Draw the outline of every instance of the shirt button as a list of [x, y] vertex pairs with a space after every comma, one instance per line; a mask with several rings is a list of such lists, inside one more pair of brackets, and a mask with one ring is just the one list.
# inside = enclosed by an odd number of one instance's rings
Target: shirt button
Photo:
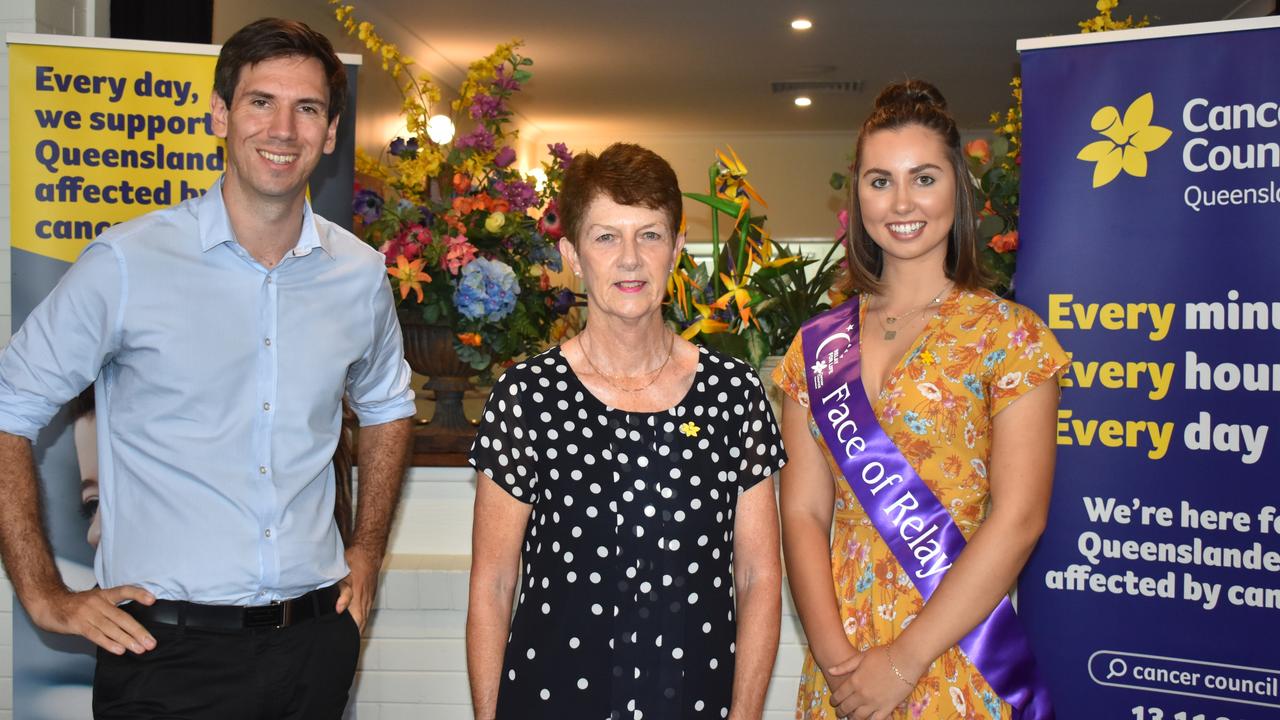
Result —
[[259, 473], [262, 474], [266, 474], [267, 472], [267, 468], [265, 465], [259, 467]]
[[271, 406], [269, 402], [264, 402], [263, 405], [263, 410], [266, 411], [270, 411], [271, 407]]
[[264, 345], [269, 347], [270, 345], [271, 347], [272, 342], [270, 338], [265, 338], [264, 341]]
[[271, 531], [272, 530], [268, 529], [264, 533], [266, 538], [270, 538], [271, 536]]
[[269, 284], [270, 284], [274, 281], [273, 280], [269, 275], [266, 279], [266, 283]]

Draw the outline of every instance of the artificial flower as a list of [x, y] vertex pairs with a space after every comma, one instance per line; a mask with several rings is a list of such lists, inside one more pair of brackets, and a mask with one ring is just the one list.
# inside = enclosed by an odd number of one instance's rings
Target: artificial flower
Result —
[[537, 227], [538, 231], [551, 240], [558, 240], [563, 237], [561, 222], [556, 199], [553, 198], [547, 205], [541, 217], [537, 222]]
[[515, 307], [520, 288], [515, 275], [510, 266], [500, 261], [483, 258], [479, 258], [463, 267], [453, 299], [454, 305], [463, 317], [474, 320], [481, 319], [491, 322], [496, 322], [506, 317]]
[[506, 215], [501, 211], [494, 211], [484, 220], [484, 227], [487, 232], [494, 234], [498, 234], [502, 229], [506, 221]]
[[401, 301], [407, 297], [410, 291], [416, 292], [418, 302], [422, 302], [424, 298], [422, 282], [431, 283], [430, 275], [422, 272], [424, 262], [421, 258], [411, 261], [401, 254], [396, 261], [396, 267], [386, 269], [388, 273], [395, 280], [400, 292]]
[[473, 347], [480, 347], [483, 342], [482, 336], [477, 333], [470, 332], [468, 333], [461, 333], [457, 334], [457, 337], [462, 344]]
[[499, 168], [505, 168], [511, 165], [516, 160], [516, 152], [509, 146], [503, 146], [495, 155], [493, 161], [494, 165]]
[[474, 260], [477, 254], [477, 249], [468, 240], [465, 235], [460, 234], [449, 238], [444, 255], [441, 260], [442, 267], [454, 276], [458, 275], [462, 268]]
[[1014, 230], [1006, 233], [996, 233], [988, 243], [988, 245], [991, 249], [999, 253], [1004, 253], [1018, 250], [1018, 231]]
[[384, 200], [378, 193], [370, 189], [360, 189], [355, 194], [353, 200], [353, 212], [366, 224], [370, 224], [376, 221], [383, 211]]
[[991, 147], [987, 140], [979, 138], [967, 143], [964, 147], [964, 154], [981, 165], [989, 163], [991, 159]]

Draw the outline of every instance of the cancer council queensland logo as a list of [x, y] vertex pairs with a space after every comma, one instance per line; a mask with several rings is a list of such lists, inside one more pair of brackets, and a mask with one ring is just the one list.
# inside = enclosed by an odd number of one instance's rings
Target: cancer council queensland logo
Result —
[[1146, 177], [1148, 164], [1146, 154], [1160, 148], [1172, 135], [1171, 130], [1151, 124], [1154, 108], [1153, 96], [1148, 92], [1135, 99], [1126, 110], [1122, 119], [1117, 109], [1112, 106], [1106, 106], [1098, 110], [1091, 119], [1091, 128], [1107, 138], [1090, 143], [1078, 152], [1077, 159], [1095, 163], [1092, 186], [1096, 188], [1106, 185], [1119, 176], [1122, 171], [1134, 177]]

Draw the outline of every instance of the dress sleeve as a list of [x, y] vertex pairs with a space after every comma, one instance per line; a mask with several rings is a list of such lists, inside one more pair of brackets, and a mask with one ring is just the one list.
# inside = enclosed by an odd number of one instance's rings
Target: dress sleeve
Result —
[[1010, 313], [997, 324], [994, 345], [998, 349], [988, 354], [983, 361], [988, 370], [987, 381], [992, 417], [1027, 392], [1045, 382], [1056, 381], [1058, 373], [1067, 366], [1069, 358], [1050, 330], [1034, 312], [1023, 306], [1010, 303]]
[[798, 331], [781, 361], [774, 370], [772, 378], [776, 386], [780, 388], [784, 394], [796, 401], [801, 405], [807, 408], [809, 404], [805, 374], [801, 336]]
[[537, 452], [529, 438], [522, 398], [526, 384], [514, 377], [520, 373], [509, 371], [498, 379], [484, 407], [476, 438], [471, 449], [469, 462], [479, 472], [489, 476], [501, 488], [520, 501], [529, 504], [536, 502], [537, 472]]
[[746, 491], [760, 481], [773, 476], [787, 461], [778, 425], [758, 374], [744, 363], [745, 414], [737, 421], [742, 422], [742, 449], [738, 475], [739, 493]]

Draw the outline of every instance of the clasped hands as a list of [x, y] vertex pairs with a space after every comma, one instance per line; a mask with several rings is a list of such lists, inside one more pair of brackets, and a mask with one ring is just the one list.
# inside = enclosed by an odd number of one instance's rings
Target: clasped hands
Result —
[[872, 648], [864, 652], [855, 652], [848, 658], [824, 670], [830, 692], [830, 702], [838, 717], [856, 720], [887, 720], [895, 709], [904, 703], [914, 689], [916, 683], [927, 667], [917, 667], [903, 662], [905, 658], [892, 651], [891, 644]]

